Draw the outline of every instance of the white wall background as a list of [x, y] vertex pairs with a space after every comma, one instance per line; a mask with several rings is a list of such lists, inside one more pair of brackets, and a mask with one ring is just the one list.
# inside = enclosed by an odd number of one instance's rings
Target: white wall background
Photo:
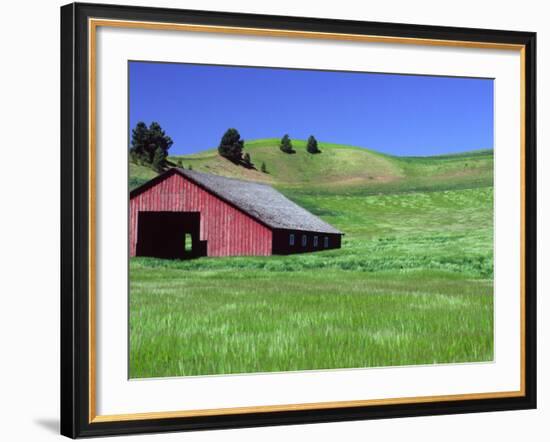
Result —
[[[10, 441], [37, 441], [58, 439], [59, 377], [59, 31], [59, 7], [63, 2], [56, 0], [5, 2], [2, 6], [2, 24], [0, 28], [0, 93], [1, 151], [0, 196], [3, 203], [0, 215], [0, 385], [0, 439]], [[119, 0], [124, 4], [365, 20], [534, 31], [538, 32], [539, 260], [539, 409], [534, 411], [508, 412], [326, 424], [127, 437], [122, 440], [250, 441], [339, 440], [429, 441], [498, 440], [547, 440], [550, 429], [550, 391], [548, 379], [550, 326], [541, 318], [550, 304], [545, 297], [548, 283], [542, 277], [550, 245], [543, 225], [549, 221], [550, 210], [543, 197], [550, 186], [550, 179], [543, 172], [550, 163], [547, 145], [547, 106], [550, 102], [548, 83], [549, 79], [550, 15], [545, 1], [467, 0], [448, 2], [433, 0], [366, 2], [343, 0], [336, 2], [282, 0], [263, 2], [248, 0], [190, 0], [186, 1], [148, 0], [143, 1]]]

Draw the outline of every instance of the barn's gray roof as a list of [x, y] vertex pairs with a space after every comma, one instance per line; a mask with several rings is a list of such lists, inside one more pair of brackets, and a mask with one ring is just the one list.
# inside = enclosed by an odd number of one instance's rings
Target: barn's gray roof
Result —
[[216, 195], [229, 202], [272, 228], [301, 230], [323, 233], [343, 234], [340, 231], [290, 200], [269, 185], [219, 176], [196, 171], [177, 168], [178, 172], [194, 181]]

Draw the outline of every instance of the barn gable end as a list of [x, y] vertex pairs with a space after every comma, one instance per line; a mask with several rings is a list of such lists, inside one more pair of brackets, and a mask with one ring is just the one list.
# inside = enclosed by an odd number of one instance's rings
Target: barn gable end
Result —
[[130, 194], [130, 256], [136, 256], [136, 250], [138, 235], [138, 212], [200, 212], [200, 241], [206, 241], [207, 256], [266, 256], [272, 254], [272, 233], [270, 228], [202, 187], [192, 180], [179, 173], [169, 171], [146, 184]]

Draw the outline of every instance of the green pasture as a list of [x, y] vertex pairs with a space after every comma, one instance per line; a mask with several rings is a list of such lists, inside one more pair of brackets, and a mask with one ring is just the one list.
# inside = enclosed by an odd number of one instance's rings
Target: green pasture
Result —
[[309, 155], [295, 142], [296, 154], [288, 155], [278, 151], [276, 140], [260, 140], [246, 145], [253, 159], [265, 161], [270, 174], [247, 170], [243, 172], [211, 151], [181, 158], [185, 168], [193, 161], [193, 169], [248, 179], [260, 178], [281, 190], [284, 194], [345, 233], [342, 249], [288, 256], [211, 258], [182, 261], [136, 258], [130, 261], [130, 374], [132, 378], [197, 375], [486, 361], [493, 360], [493, 217], [492, 150], [429, 158], [398, 158], [356, 148], [320, 143], [322, 154]]
[[451, 272], [431, 271], [395, 272], [368, 272], [353, 270], [304, 270], [297, 272], [262, 270], [180, 270], [176, 267], [149, 266], [147, 262], [138, 259], [132, 263], [130, 318], [130, 374], [131, 378], [261, 372], [483, 361], [492, 359], [493, 302], [491, 281], [462, 278]]

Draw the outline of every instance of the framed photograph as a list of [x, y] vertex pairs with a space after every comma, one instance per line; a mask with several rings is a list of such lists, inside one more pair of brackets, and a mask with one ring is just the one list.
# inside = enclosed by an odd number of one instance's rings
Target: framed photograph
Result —
[[71, 437], [259, 426], [536, 408], [536, 281], [535, 70], [535, 33], [89, 4], [72, 4], [61, 7], [61, 433]]

